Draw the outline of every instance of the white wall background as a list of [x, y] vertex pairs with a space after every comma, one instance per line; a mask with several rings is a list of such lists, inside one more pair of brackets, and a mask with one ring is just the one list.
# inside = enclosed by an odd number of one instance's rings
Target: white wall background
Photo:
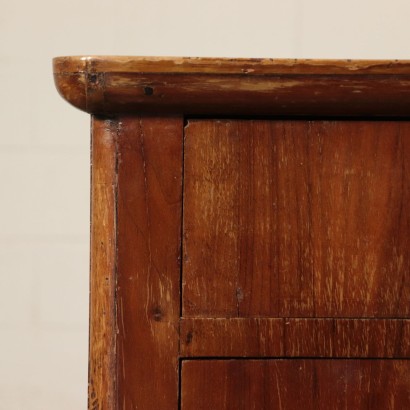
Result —
[[230, 57], [382, 58], [409, 59], [410, 5], [409, 0], [252, 0], [70, 0], [0, 1], [0, 188], [0, 410], [31, 409], [45, 410], [86, 409], [88, 328], [89, 176], [89, 117], [63, 101], [54, 89], [51, 68], [51, 57], [62, 55], [104, 54]]

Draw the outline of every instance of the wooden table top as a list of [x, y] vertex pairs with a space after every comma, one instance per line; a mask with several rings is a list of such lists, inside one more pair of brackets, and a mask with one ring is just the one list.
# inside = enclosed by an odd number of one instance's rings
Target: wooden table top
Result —
[[143, 113], [192, 115], [253, 116], [381, 116], [406, 117], [410, 115], [410, 60], [342, 60], [246, 59], [99, 56], [74, 56], [70, 57], [58, 57], [53, 60], [53, 68], [56, 86], [63, 98], [81, 110], [94, 114]]

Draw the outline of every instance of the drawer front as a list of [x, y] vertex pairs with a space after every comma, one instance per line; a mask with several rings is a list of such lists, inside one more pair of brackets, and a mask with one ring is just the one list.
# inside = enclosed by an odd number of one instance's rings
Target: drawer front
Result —
[[382, 360], [377, 361], [363, 360], [286, 360], [204, 360], [182, 361], [182, 410], [262, 410], [283, 409], [326, 410], [330, 409], [379, 410], [406, 409], [410, 408], [410, 361]]

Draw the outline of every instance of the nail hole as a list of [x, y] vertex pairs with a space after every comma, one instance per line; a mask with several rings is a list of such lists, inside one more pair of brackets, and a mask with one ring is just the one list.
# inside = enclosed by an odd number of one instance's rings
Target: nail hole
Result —
[[147, 86], [145, 87], [144, 88], [144, 94], [149, 96], [152, 95], [153, 95], [154, 91], [155, 90], [151, 87]]
[[89, 78], [90, 83], [97, 83], [98, 78], [97, 74], [93, 73], [95, 74], [91, 74], [90, 73]]

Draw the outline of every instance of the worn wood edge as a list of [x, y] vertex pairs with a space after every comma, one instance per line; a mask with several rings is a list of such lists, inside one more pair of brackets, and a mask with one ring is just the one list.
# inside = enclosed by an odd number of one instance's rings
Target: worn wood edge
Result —
[[53, 66], [54, 82], [57, 90], [61, 97], [75, 107], [83, 111], [87, 111], [87, 98], [86, 94], [87, 86], [87, 59], [82, 57], [73, 59], [71, 58], [57, 58], [53, 59]]
[[[90, 113], [109, 115], [121, 113], [164, 113], [194, 115], [241, 115], [262, 113], [260, 115], [388, 115], [410, 115], [408, 107], [410, 88], [410, 60], [295, 60], [141, 57], [122, 57], [86, 56], [80, 57], [58, 57], [53, 60], [53, 68], [56, 87], [62, 97], [77, 108]], [[395, 84], [396, 100], [392, 100], [390, 84]]]
[[116, 382], [115, 378], [116, 358], [116, 304], [115, 300], [116, 284], [116, 152], [116, 124], [112, 121], [93, 117], [91, 125], [91, 199], [90, 286], [89, 363], [88, 407], [90, 410], [103, 409], [116, 410]]
[[259, 58], [215, 58], [193, 57], [109, 56], [64, 56], [53, 58], [53, 65], [54, 73], [59, 74], [92, 72], [97, 73], [105, 72], [118, 73], [151, 73], [172, 74], [177, 73], [192, 74], [196, 73], [209, 74], [232, 74], [250, 76], [287, 74], [320, 75], [337, 75], [344, 74], [350, 75], [377, 74], [381, 75], [388, 74], [410, 74], [410, 60], [394, 60], [308, 59], [281, 59]]
[[75, 73], [71, 74], [54, 74], [54, 82], [57, 90], [60, 96], [69, 103], [80, 110], [88, 112], [87, 109], [86, 84], [86, 77], [84, 73]]
[[410, 334], [410, 319], [357, 319], [323, 318], [319, 319], [301, 318], [241, 318], [223, 319], [199, 318], [187, 319], [181, 318], [180, 327], [181, 358], [202, 357], [292, 357], [353, 358], [410, 358], [409, 338]]

